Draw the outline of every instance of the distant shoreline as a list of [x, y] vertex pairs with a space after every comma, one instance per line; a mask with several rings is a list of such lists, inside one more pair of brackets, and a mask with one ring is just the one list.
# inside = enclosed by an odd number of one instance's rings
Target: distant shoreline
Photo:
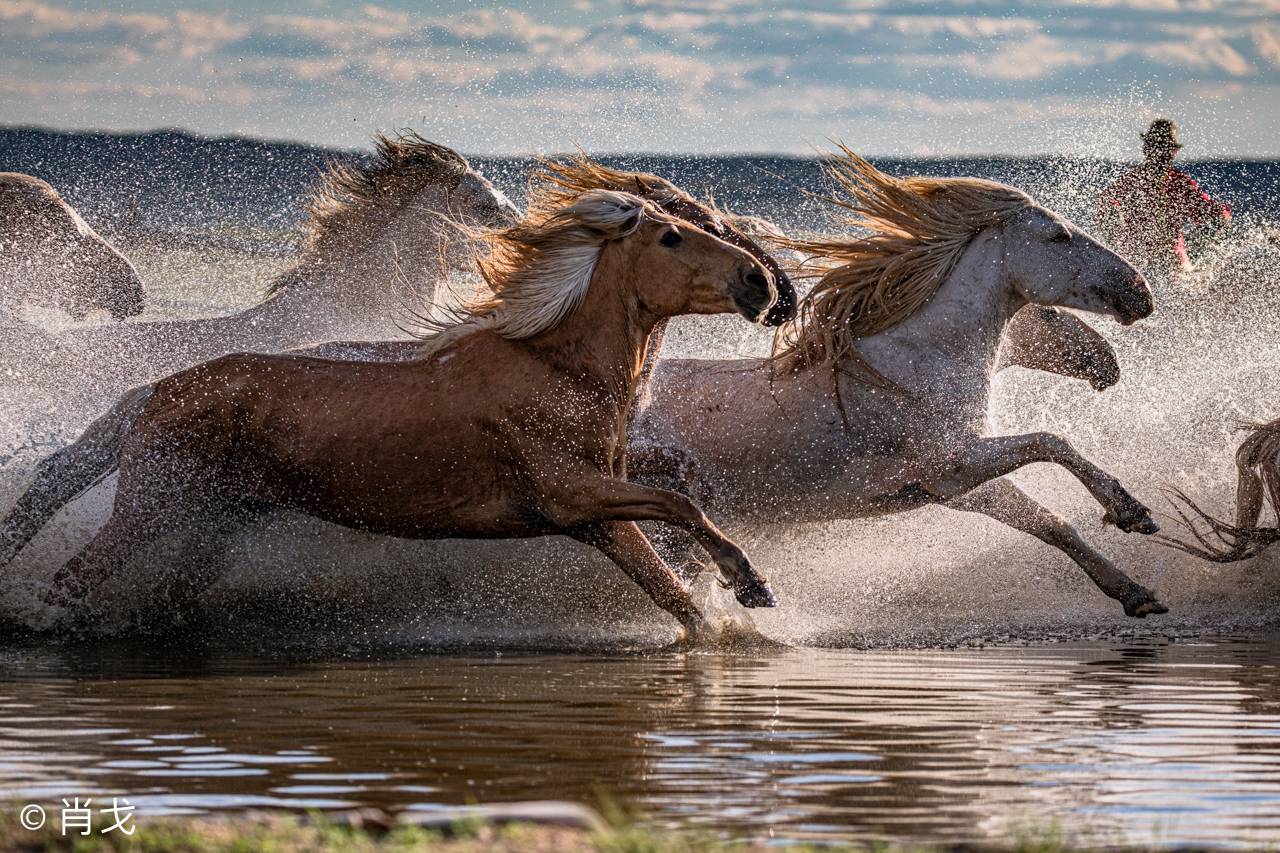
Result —
[[[224, 134], [204, 134], [176, 127], [161, 127], [143, 130], [66, 129], [33, 124], [0, 124], [0, 170], [4, 169], [5, 139], [12, 134], [35, 134], [57, 137], [109, 140], [123, 142], [169, 138], [185, 140], [192, 143], [225, 146], [244, 146], [315, 152], [330, 156], [359, 156], [368, 152], [369, 148], [332, 147], [305, 141], [230, 133]], [[1060, 152], [1016, 153], [970, 153], [918, 155], [901, 153], [863, 152], [869, 159], [888, 162], [962, 162], [1031, 161], [1042, 160], [1122, 163], [1128, 160]], [[821, 158], [818, 153], [805, 155], [784, 152], [756, 151], [698, 153], [656, 150], [618, 151], [593, 151], [592, 155], [614, 159], [670, 158], [684, 160], [729, 160], [762, 158], [802, 161], [812, 161]], [[574, 153], [571, 148], [554, 152], [529, 152], [522, 154], [497, 154], [463, 151], [464, 155], [488, 161], [524, 161], [537, 156], [557, 156]], [[1201, 158], [1189, 157], [1181, 161], [1187, 163], [1265, 163], [1280, 162], [1280, 157], [1218, 156]], [[370, 137], [378, 129], [370, 128]], [[1138, 159], [1136, 148], [1132, 160]]]

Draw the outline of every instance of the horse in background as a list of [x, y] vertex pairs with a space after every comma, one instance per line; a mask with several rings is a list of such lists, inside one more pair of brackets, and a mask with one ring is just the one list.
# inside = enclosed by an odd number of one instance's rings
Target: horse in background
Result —
[[303, 252], [293, 265], [274, 279], [263, 302], [229, 316], [133, 323], [107, 328], [72, 329], [58, 336], [66, 349], [79, 353], [89, 368], [42, 371], [43, 384], [73, 405], [96, 407], [127, 389], [215, 356], [236, 352], [277, 352], [337, 337], [408, 337], [403, 328], [414, 306], [432, 302], [439, 279], [451, 269], [471, 270], [470, 248], [456, 229], [455, 221], [484, 226], [506, 225], [520, 218], [517, 209], [457, 152], [411, 133], [376, 137], [374, 160], [362, 166], [331, 164], [309, 204]]
[[[773, 593], [742, 552], [685, 496], [627, 482], [621, 471], [627, 417], [655, 325], [679, 314], [735, 313], [759, 323], [777, 303], [777, 291], [767, 271], [748, 254], [633, 195], [596, 189], [568, 199], [535, 200], [524, 221], [480, 236], [487, 248], [478, 262], [491, 294], [460, 309], [457, 323], [433, 336], [415, 360], [386, 363], [338, 362], [298, 356], [237, 355], [224, 357], [165, 378], [117, 438], [120, 477], [112, 517], [88, 547], [56, 574], [47, 602], [72, 608], [143, 547], [176, 529], [204, 530], [273, 507], [297, 510], [344, 526], [408, 538], [511, 538], [562, 534], [604, 552], [692, 634], [703, 628], [703, 616], [678, 578], [659, 558], [634, 522], [657, 519], [690, 532], [711, 555], [745, 606], [774, 606]], [[197, 591], [216, 577], [188, 578]]]
[[46, 181], [20, 173], [0, 173], [0, 311], [17, 320], [27, 305], [60, 310], [78, 322], [94, 311], [107, 311], [114, 320], [123, 320], [143, 312], [145, 298], [143, 284], [133, 264], [92, 228]]
[[[1255, 557], [1280, 540], [1280, 419], [1248, 426], [1250, 433], [1238, 448], [1235, 459], [1237, 470], [1236, 516], [1234, 522], [1218, 518], [1203, 510], [1181, 490], [1172, 490], [1178, 519], [1194, 539], [1193, 543], [1162, 535], [1159, 542], [1213, 562], [1230, 563]], [[1268, 502], [1275, 520], [1272, 526], [1261, 525], [1262, 513]]]
[[[779, 333], [773, 358], [724, 360], [664, 359], [657, 364], [650, 393], [635, 420], [633, 477], [647, 483], [683, 482], [691, 495], [737, 521], [798, 523], [878, 516], [933, 504], [984, 514], [1062, 550], [1131, 617], [1167, 612], [1154, 593], [1131, 579], [1080, 537], [1069, 524], [1024, 493], [1004, 476], [1034, 461], [1060, 464], [1076, 477], [1105, 509], [1107, 520], [1127, 532], [1154, 533], [1158, 528], [1148, 512], [1117, 480], [1084, 458], [1061, 436], [1045, 433], [990, 437], [987, 419], [991, 381], [1009, 323], [1026, 305], [1057, 306], [1112, 316], [1127, 325], [1152, 313], [1152, 293], [1137, 270], [1082, 231], [1011, 186], [969, 178], [894, 178], [844, 148], [827, 166], [839, 193], [831, 198], [855, 236], [792, 242], [793, 247], [824, 262], [817, 283], [800, 304], [798, 319]], [[756, 437], [766, 432], [772, 440], [763, 448]]]

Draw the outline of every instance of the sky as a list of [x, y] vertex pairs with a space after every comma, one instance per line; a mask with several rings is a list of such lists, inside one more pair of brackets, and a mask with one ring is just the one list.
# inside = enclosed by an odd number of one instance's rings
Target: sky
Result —
[[0, 0], [0, 124], [115, 130], [181, 128], [210, 135], [246, 135], [347, 147], [365, 146], [372, 131], [410, 128], [471, 154], [562, 152], [576, 142], [593, 151], [811, 153], [836, 138], [871, 156], [987, 153], [1134, 156], [1140, 129], [1162, 114], [1178, 120], [1186, 157], [1280, 157], [1280, 0], [1086, 0], [1010, 3], [964, 0], [806, 0], [783, 5], [736, 0], [550, 0], [538, 3], [400, 2], [350, 3], [322, 0], [76, 2], [72, 0]]

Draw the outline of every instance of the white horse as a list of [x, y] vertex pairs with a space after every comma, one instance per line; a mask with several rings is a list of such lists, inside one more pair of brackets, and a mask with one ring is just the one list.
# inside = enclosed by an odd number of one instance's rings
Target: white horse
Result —
[[92, 228], [47, 182], [21, 173], [0, 173], [0, 309], [16, 319], [26, 305], [58, 309], [81, 321], [93, 310], [106, 310], [117, 321], [142, 313], [144, 302], [143, 284], [132, 264]]
[[985, 514], [1064, 551], [1131, 617], [1167, 612], [1152, 592], [1124, 574], [1080, 537], [1068, 523], [1027, 496], [1004, 476], [1032, 462], [1054, 462], [1071, 472], [1106, 510], [1106, 519], [1124, 530], [1151, 534], [1158, 529], [1148, 513], [1115, 479], [1078, 454], [1063, 437], [1046, 433], [994, 437], [987, 434], [988, 396], [1005, 329], [1026, 305], [1060, 306], [1111, 316], [1128, 325], [1152, 312], [1151, 290], [1136, 269], [1082, 231], [1012, 187], [974, 179], [895, 178], [884, 174], [846, 149], [829, 167], [845, 196], [835, 199], [865, 236], [795, 244], [835, 262], [801, 304], [799, 321], [781, 334], [774, 359], [661, 360], [633, 431], [633, 478], [658, 482], [683, 477], [690, 494], [728, 519], [795, 523], [869, 517], [934, 504]]
[[[95, 406], [128, 388], [216, 356], [236, 352], [276, 352], [341, 336], [368, 338], [407, 337], [398, 321], [406, 319], [406, 304], [430, 304], [443, 266], [470, 269], [471, 255], [450, 219], [481, 225], [499, 225], [518, 220], [519, 211], [458, 153], [413, 134], [394, 137], [378, 135], [373, 163], [361, 167], [333, 164], [310, 202], [304, 250], [294, 265], [274, 279], [263, 302], [233, 315], [210, 318], [132, 323], [106, 328], [74, 329], [58, 337], [63, 346], [91, 365], [88, 376], [76, 368], [46, 376], [50, 389], [80, 388], [83, 404]], [[408, 275], [423, 276], [423, 282], [406, 282]]]

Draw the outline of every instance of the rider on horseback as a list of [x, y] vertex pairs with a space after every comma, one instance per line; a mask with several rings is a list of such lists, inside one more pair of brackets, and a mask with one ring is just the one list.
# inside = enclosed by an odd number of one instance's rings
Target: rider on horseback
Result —
[[1190, 176], [1173, 166], [1173, 161], [1182, 145], [1177, 142], [1177, 127], [1170, 119], [1156, 119], [1142, 136], [1145, 162], [1123, 174], [1105, 189], [1098, 199], [1096, 217], [1099, 229], [1109, 244], [1140, 267], [1171, 280], [1190, 267], [1183, 229], [1186, 223], [1213, 225], [1224, 225], [1230, 222], [1231, 214], [1228, 207], [1212, 199]]

